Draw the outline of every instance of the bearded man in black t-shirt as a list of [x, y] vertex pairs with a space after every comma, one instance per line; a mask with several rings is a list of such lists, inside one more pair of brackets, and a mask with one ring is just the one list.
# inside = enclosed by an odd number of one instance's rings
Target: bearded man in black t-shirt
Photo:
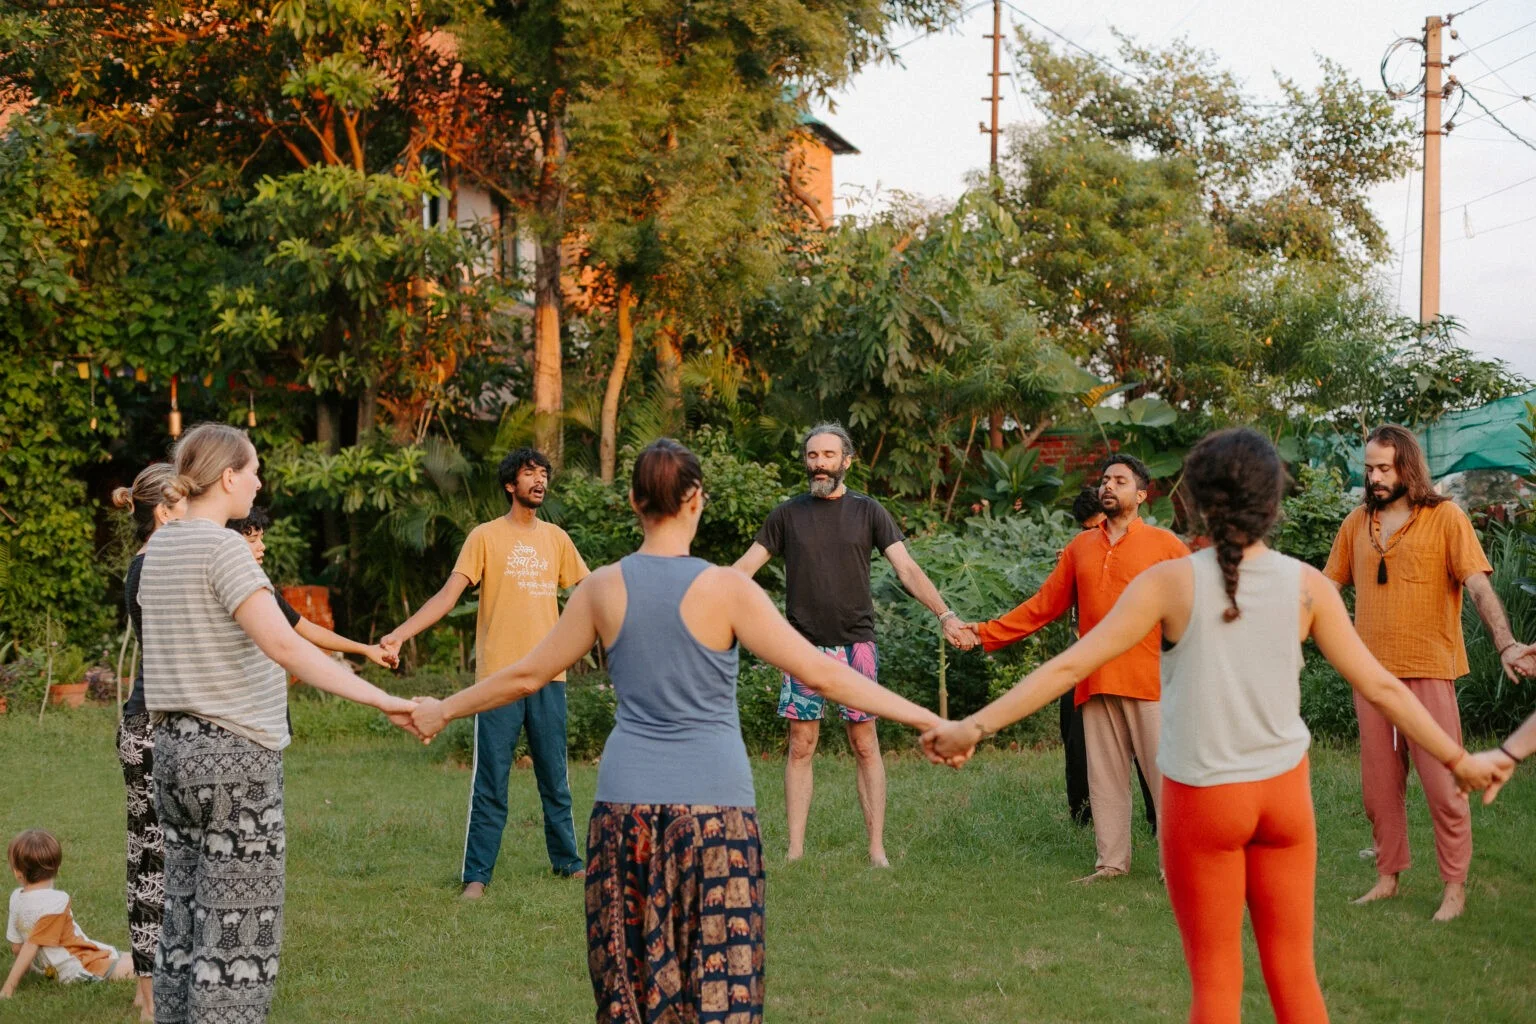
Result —
[[[957, 614], [949, 610], [936, 588], [905, 549], [902, 532], [890, 514], [872, 497], [847, 490], [843, 482], [854, 455], [852, 440], [841, 424], [827, 423], [812, 428], [801, 447], [810, 490], [779, 505], [769, 515], [750, 548], [733, 566], [751, 577], [772, 557], [783, 555], [786, 571], [786, 614], [789, 622], [812, 644], [870, 678], [878, 678], [870, 574], [871, 551], [879, 550], [891, 563], [906, 590], [939, 618], [946, 636], [955, 646], [968, 649], [973, 643]], [[785, 675], [777, 714], [789, 721], [789, 747], [785, 775], [790, 861], [801, 858], [813, 788], [813, 761], [826, 701], [802, 682]], [[889, 867], [883, 844], [886, 782], [874, 717], [844, 706], [840, 710], [857, 763], [858, 794], [868, 833], [870, 862], [877, 867]]]

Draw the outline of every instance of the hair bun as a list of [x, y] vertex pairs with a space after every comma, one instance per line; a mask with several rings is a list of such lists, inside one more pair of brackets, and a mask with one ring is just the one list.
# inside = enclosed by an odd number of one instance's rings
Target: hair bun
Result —
[[111, 503], [118, 508], [126, 509], [131, 513], [134, 509], [133, 492], [131, 487], [116, 487], [111, 494]]
[[197, 490], [196, 483], [190, 476], [183, 474], [178, 474], [171, 477], [163, 486], [163, 498], [166, 504], [174, 504], [195, 494]]

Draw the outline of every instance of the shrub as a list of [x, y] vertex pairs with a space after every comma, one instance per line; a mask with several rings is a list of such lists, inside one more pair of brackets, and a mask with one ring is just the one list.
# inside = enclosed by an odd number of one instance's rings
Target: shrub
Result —
[[[1512, 685], [1503, 672], [1496, 649], [1470, 599], [1463, 602], [1463, 629], [1471, 674], [1457, 687], [1464, 728], [1469, 732], [1504, 735], [1536, 710], [1536, 684]], [[1507, 613], [1514, 637], [1526, 643], [1536, 639], [1536, 581], [1531, 578], [1536, 567], [1532, 535], [1521, 529], [1495, 528], [1485, 536], [1485, 546], [1494, 570], [1491, 582]]]
[[1334, 540], [1344, 519], [1359, 503], [1348, 494], [1338, 470], [1320, 470], [1303, 465], [1298, 471], [1297, 490], [1283, 501], [1281, 519], [1272, 537], [1273, 546], [1283, 553], [1321, 568], [1325, 565]]

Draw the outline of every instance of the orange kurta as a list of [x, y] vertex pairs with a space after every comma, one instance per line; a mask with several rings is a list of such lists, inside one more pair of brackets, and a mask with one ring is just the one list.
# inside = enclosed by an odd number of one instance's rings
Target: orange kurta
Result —
[[[1398, 678], [1456, 679], [1469, 673], [1462, 629], [1462, 592], [1465, 581], [1475, 574], [1493, 572], [1467, 515], [1450, 500], [1419, 509], [1385, 542], [1381, 541], [1378, 520], [1362, 506], [1349, 513], [1336, 538], [1323, 574], [1339, 585], [1355, 585], [1355, 628], [1375, 658]], [[1376, 583], [1381, 562], [1387, 564], [1387, 583]]]
[[[1158, 562], [1190, 555], [1189, 549], [1176, 535], [1133, 518], [1123, 538], [1112, 544], [1106, 524], [1079, 534], [1066, 546], [1054, 570], [1034, 596], [1000, 618], [981, 624], [978, 633], [985, 650], [993, 651], [1028, 636], [1077, 606], [1079, 636], [1087, 633], [1105, 617], [1133, 578]], [[1077, 684], [1074, 703], [1080, 705], [1097, 693], [1143, 700], [1160, 699], [1160, 653], [1161, 629], [1159, 625], [1138, 644]]]

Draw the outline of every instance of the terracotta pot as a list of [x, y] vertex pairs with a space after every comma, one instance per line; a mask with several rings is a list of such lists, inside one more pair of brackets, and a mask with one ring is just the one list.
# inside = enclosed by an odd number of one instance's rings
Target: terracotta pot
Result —
[[284, 597], [302, 617], [327, 629], [334, 629], [335, 622], [329, 600], [329, 587], [318, 585], [293, 585], [280, 588]]
[[56, 683], [51, 686], [49, 696], [51, 704], [79, 708], [84, 704], [88, 688], [88, 684], [84, 682], [74, 683]]

